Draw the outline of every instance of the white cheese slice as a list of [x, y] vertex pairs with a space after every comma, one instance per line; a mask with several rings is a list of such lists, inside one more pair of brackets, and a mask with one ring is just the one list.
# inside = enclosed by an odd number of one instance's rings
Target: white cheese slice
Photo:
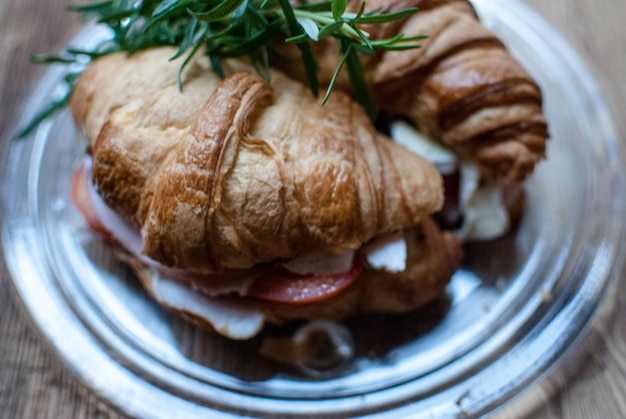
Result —
[[490, 240], [503, 235], [508, 231], [510, 224], [508, 212], [502, 203], [500, 186], [495, 181], [483, 181], [482, 185], [478, 168], [474, 165], [464, 162], [461, 167], [460, 203], [464, 218], [463, 227], [456, 233], [465, 241], [478, 240]]
[[356, 251], [354, 250], [348, 250], [347, 252], [337, 255], [310, 254], [298, 257], [283, 263], [283, 267], [289, 271], [301, 275], [320, 274], [336, 274], [350, 271]]
[[437, 168], [440, 173], [445, 174], [451, 173], [456, 169], [457, 161], [457, 157], [452, 151], [429, 139], [409, 124], [401, 120], [393, 122], [390, 126], [390, 130], [391, 138], [397, 143], [403, 146], [412, 152], [422, 157], [430, 162]]
[[96, 190], [91, 180], [91, 170], [92, 162], [91, 158], [84, 158], [84, 175], [87, 180], [84, 185], [88, 185], [90, 199], [96, 216], [108, 232], [113, 235], [119, 244], [131, 253], [139, 255], [142, 245], [142, 239], [140, 234], [132, 224], [108, 206], [100, 195]]
[[400, 120], [392, 123], [390, 127], [392, 139], [430, 162], [444, 175], [451, 173], [460, 166], [460, 208], [464, 216], [464, 224], [457, 233], [462, 239], [467, 241], [490, 240], [503, 235], [508, 231], [510, 224], [508, 213], [502, 202], [500, 185], [493, 181], [481, 183], [479, 170], [473, 163], [458, 159], [452, 151], [426, 137], [409, 124]]
[[204, 281], [192, 281], [191, 286], [194, 291], [200, 292], [208, 296], [213, 297], [223, 295], [230, 295], [235, 294], [241, 296], [247, 295], [248, 291], [256, 279], [254, 275], [247, 276], [247, 277], [242, 274], [242, 278], [231, 278], [222, 280]]
[[401, 272], [406, 269], [407, 259], [407, 244], [404, 235], [404, 230], [400, 231], [381, 235], [363, 247], [363, 251], [366, 257], [367, 261], [371, 268], [388, 271], [393, 273], [397, 272]]
[[176, 281], [153, 274], [152, 279], [152, 291], [155, 299], [165, 306], [195, 315], [205, 320], [219, 333], [233, 339], [249, 339], [256, 335], [263, 327], [264, 319], [262, 312], [234, 302], [218, 300], [208, 297]]

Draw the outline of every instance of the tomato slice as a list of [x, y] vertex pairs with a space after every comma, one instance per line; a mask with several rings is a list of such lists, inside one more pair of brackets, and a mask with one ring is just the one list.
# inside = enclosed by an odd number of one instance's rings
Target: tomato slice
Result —
[[72, 201], [87, 223], [91, 230], [106, 237], [110, 237], [110, 232], [106, 229], [100, 220], [95, 210], [90, 194], [90, 188], [84, 166], [84, 160], [73, 173], [71, 181], [71, 191], [70, 193]]
[[337, 294], [349, 286], [359, 277], [363, 270], [363, 265], [356, 257], [351, 269], [347, 272], [332, 274], [307, 275], [303, 276], [291, 273], [285, 270], [277, 270], [256, 280], [246, 295], [264, 300], [281, 303], [298, 304], [310, 303], [325, 299]]

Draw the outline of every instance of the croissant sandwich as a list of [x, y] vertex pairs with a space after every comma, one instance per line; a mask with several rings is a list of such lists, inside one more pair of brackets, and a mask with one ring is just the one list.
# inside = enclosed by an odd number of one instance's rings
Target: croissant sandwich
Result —
[[271, 84], [258, 77], [250, 65], [236, 60], [223, 63], [228, 76], [222, 80], [210, 70], [206, 57], [194, 57], [182, 74], [183, 94], [176, 85], [179, 63], [167, 61], [176, 50], [161, 47], [128, 56], [117, 53], [98, 59], [82, 74], [72, 95], [71, 108], [75, 120], [90, 141], [89, 155], [73, 178], [73, 198], [89, 225], [116, 243], [123, 258], [129, 262], [150, 294], [160, 303], [233, 339], [247, 339], [258, 333], [265, 322], [278, 323], [294, 319], [322, 318], [335, 320], [362, 313], [411, 311], [440, 296], [460, 261], [460, 242], [454, 234], [441, 231], [430, 216], [443, 206], [443, 178], [431, 164], [377, 132], [358, 104], [341, 92], [335, 92], [323, 108], [304, 85], [272, 69]]

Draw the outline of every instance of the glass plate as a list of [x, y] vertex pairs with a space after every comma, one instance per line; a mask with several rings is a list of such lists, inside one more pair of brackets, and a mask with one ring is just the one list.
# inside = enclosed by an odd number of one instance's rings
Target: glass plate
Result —
[[[547, 161], [540, 164], [526, 186], [527, 196], [525, 214], [517, 233], [496, 241], [467, 247], [465, 267], [452, 278], [448, 302], [434, 304], [414, 314], [403, 316], [370, 316], [345, 322], [354, 337], [356, 356], [340, 375], [314, 379], [290, 367], [279, 366], [257, 354], [261, 338], [246, 342], [233, 342], [191, 326], [153, 304], [126, 267], [119, 263], [105, 244], [91, 233], [69, 201], [70, 176], [84, 150], [84, 141], [76, 134], [68, 111], [45, 123], [27, 141], [5, 142], [4, 157], [2, 233], [4, 251], [17, 291], [35, 322], [72, 371], [96, 393], [127, 414], [140, 417], [245, 416], [293, 416], [340, 417], [362, 415], [398, 417], [480, 415], [493, 411], [546, 375], [583, 334], [609, 285], [619, 274], [623, 264], [624, 155], [605, 104], [588, 70], [556, 32], [523, 4], [513, 0], [475, 0], [475, 4], [485, 24], [495, 31], [542, 86], [551, 133]], [[59, 88], [62, 70], [54, 68], [46, 74], [31, 98], [22, 121], [23, 125]], [[74, 40], [73, 46], [91, 46], [105, 34], [91, 25]]]

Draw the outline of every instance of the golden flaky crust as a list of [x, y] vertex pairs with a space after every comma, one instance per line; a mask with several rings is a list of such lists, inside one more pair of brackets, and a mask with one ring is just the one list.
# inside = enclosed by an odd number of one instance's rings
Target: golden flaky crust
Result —
[[236, 60], [225, 64], [231, 75], [222, 81], [208, 69], [203, 56], [189, 63], [183, 75], [183, 94], [175, 85], [179, 62], [168, 62], [173, 49], [154, 49], [127, 57], [121, 54], [100, 58], [80, 77], [70, 104], [78, 125], [84, 127], [92, 146], [94, 184], [109, 206], [133, 220], [143, 235], [143, 253], [164, 265], [205, 273], [249, 267], [278, 259], [289, 259], [308, 252], [338, 253], [356, 247], [381, 233], [417, 224], [442, 206], [443, 195], [441, 178], [431, 165], [377, 134], [361, 108], [340, 91], [322, 108], [304, 86], [275, 71], [271, 73], [271, 86], [252, 73], [250, 67]]
[[[480, 23], [468, 0], [367, 0], [367, 8], [390, 12], [414, 6], [420, 9], [415, 15], [403, 21], [365, 27], [373, 39], [387, 38], [403, 32], [407, 36], [428, 35], [421, 48], [402, 51], [387, 51], [371, 56], [362, 56], [368, 82], [379, 110], [409, 118], [420, 131], [478, 162], [485, 176], [513, 181], [520, 181], [533, 171], [535, 164], [543, 158], [548, 135], [546, 122], [542, 112], [542, 95], [539, 87], [529, 75], [511, 56], [500, 41]], [[314, 48], [320, 64], [320, 77], [325, 84], [329, 81], [338, 63], [337, 47], [333, 41], [317, 42]], [[284, 69], [293, 76], [302, 78], [303, 70], [290, 59]], [[300, 53], [295, 47], [287, 46], [284, 54], [296, 57]], [[338, 80], [338, 86], [348, 89], [348, 81], [346, 77]], [[360, 2], [350, 2], [349, 8], [358, 9]]]

